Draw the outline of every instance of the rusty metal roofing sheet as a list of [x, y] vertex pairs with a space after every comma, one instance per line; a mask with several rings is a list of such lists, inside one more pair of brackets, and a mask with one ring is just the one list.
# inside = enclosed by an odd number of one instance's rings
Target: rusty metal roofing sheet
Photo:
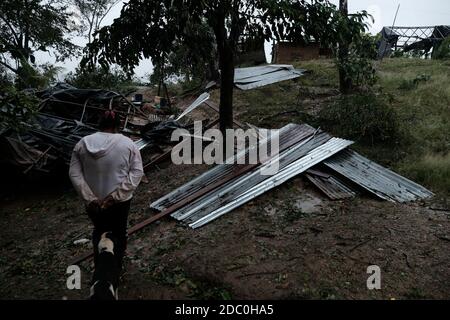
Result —
[[356, 192], [352, 190], [349, 186], [338, 177], [330, 174], [321, 170], [315, 169], [310, 169], [306, 171], [305, 175], [308, 179], [310, 181], [323, 192], [332, 200], [337, 200], [349, 198], [356, 196]]
[[385, 200], [403, 202], [411, 201], [431, 197], [434, 193], [406, 178], [401, 176], [390, 170], [366, 158], [352, 150], [345, 150], [324, 161], [324, 164], [372, 193]]

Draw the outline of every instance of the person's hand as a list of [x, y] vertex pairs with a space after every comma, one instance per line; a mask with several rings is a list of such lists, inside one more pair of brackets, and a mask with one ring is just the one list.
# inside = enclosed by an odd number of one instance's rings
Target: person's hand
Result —
[[100, 207], [102, 208], [100, 209], [106, 209], [113, 205], [116, 202], [114, 198], [110, 195], [108, 195], [102, 202]]
[[96, 216], [98, 216], [99, 213], [101, 208], [100, 207], [101, 204], [99, 200], [94, 200], [90, 202], [89, 202], [87, 206], [86, 210], [90, 218], [94, 221]]

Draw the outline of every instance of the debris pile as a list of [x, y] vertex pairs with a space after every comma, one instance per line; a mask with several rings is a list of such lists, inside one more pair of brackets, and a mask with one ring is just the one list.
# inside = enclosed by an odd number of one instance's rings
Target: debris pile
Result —
[[178, 117], [178, 121], [173, 119], [175, 115], [166, 113], [160, 108], [149, 107], [149, 104], [142, 104], [142, 100], [130, 101], [123, 94], [101, 89], [79, 89], [64, 83], [60, 83], [46, 90], [34, 93], [41, 100], [36, 116], [30, 121], [23, 123], [25, 129], [19, 132], [10, 128], [3, 129], [0, 135], [1, 162], [9, 163], [23, 169], [24, 174], [32, 169], [45, 172], [51, 171], [60, 164], [65, 165], [69, 163], [73, 147], [83, 137], [98, 131], [98, 123], [101, 112], [112, 108], [118, 114], [121, 120], [120, 131], [135, 141], [141, 151], [155, 145], [159, 146], [170, 143], [167, 137], [174, 128], [185, 127], [185, 122], [179, 120], [183, 117]]
[[[347, 148], [354, 142], [338, 138], [304, 124], [299, 125], [291, 124], [280, 129], [280, 150], [279, 154], [262, 163], [256, 165], [222, 164], [218, 165], [182, 186], [152, 203], [150, 207], [161, 211], [160, 215], [169, 210], [172, 217], [187, 224], [193, 228], [198, 228], [225, 214], [273, 188], [302, 173], [332, 199], [341, 199], [355, 196], [359, 189], [363, 189], [385, 200], [400, 202], [411, 201], [429, 197], [434, 195], [423, 187], [373, 162], [354, 151]], [[274, 160], [279, 162], [279, 169], [274, 175], [264, 175], [263, 170], [273, 164]]]
[[408, 52], [412, 51], [421, 52], [425, 55], [428, 55], [431, 51], [433, 57], [433, 53], [438, 51], [438, 49], [442, 44], [445, 38], [450, 37], [450, 25], [440, 25], [436, 26], [420, 26], [401, 27], [393, 26], [383, 27], [379, 34], [380, 39], [377, 44], [378, 50], [377, 58], [380, 60], [384, 58], [392, 55], [394, 51], [401, 50], [404, 52]]

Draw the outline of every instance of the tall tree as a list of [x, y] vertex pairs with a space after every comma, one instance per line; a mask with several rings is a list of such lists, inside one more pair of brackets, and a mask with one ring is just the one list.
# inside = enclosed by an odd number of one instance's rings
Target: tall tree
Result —
[[88, 45], [93, 40], [93, 35], [100, 27], [104, 19], [108, 14], [114, 6], [120, 2], [120, 0], [73, 0], [73, 4], [74, 4], [82, 19], [81, 23], [82, 23], [84, 34], [88, 41]]
[[34, 53], [37, 51], [48, 51], [51, 49], [57, 60], [62, 60], [75, 52], [76, 47], [66, 36], [76, 29], [76, 23], [70, 19], [70, 14], [67, 8], [62, 2], [33, 0], [2, 0], [0, 3], [0, 65], [17, 74], [20, 74], [21, 69], [29, 67], [28, 62], [35, 63]]
[[[339, 66], [339, 79], [340, 91], [344, 94], [348, 94], [351, 90], [352, 86], [352, 82], [351, 78], [347, 75], [346, 70], [343, 66], [348, 57], [349, 45], [346, 41], [342, 38], [339, 44], [338, 52]], [[348, 0], [339, 0], [339, 11], [342, 17], [348, 17]]]
[[87, 57], [84, 62], [89, 62], [94, 54], [102, 65], [117, 63], [131, 72], [142, 57], [150, 58], [155, 62], [164, 61], [172, 49], [172, 43], [177, 41], [194, 48], [203, 45], [195, 33], [190, 33], [188, 26], [206, 23], [214, 33], [214, 39], [218, 54], [219, 66], [221, 74], [220, 107], [220, 126], [221, 130], [232, 127], [233, 119], [232, 105], [234, 80], [234, 61], [238, 42], [242, 35], [251, 36], [258, 35], [266, 38], [289, 39], [309, 37], [308, 31], [313, 30], [308, 26], [314, 23], [308, 15], [309, 11], [320, 12], [319, 8], [327, 1], [313, 0], [309, 2], [302, 0], [219, 0], [215, 1], [173, 0], [151, 0], [147, 1], [131, 0], [123, 7], [120, 17], [114, 20], [114, 24], [101, 28], [89, 48], [91, 57]]

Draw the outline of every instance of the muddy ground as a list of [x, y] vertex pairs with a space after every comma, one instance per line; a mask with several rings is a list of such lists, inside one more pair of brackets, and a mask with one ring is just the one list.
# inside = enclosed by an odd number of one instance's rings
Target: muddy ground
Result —
[[[394, 299], [450, 299], [450, 214], [447, 197], [441, 195], [420, 203], [397, 204], [379, 200], [363, 192], [353, 199], [342, 201], [330, 201], [303, 177], [299, 176], [199, 229], [193, 230], [167, 217], [132, 236], [129, 240], [128, 254], [125, 263], [126, 270], [119, 291], [120, 299]], [[0, 194], [0, 299], [86, 299], [89, 294], [89, 283], [93, 269], [92, 260], [81, 263], [82, 285], [81, 290], [67, 290], [67, 268], [75, 257], [91, 249], [91, 243], [73, 244], [77, 240], [91, 238], [92, 227], [82, 204], [73, 190], [64, 172], [55, 178], [35, 177], [31, 180], [19, 179], [8, 170], [3, 175]], [[152, 215], [149, 204], [207, 169], [206, 165], [186, 165], [178, 166], [165, 162], [147, 172], [148, 182], [140, 185], [133, 200], [129, 221], [130, 226]], [[238, 99], [235, 117], [254, 122], [259, 125], [279, 127], [292, 121], [290, 114], [284, 113], [276, 118], [251, 113], [242, 101]], [[366, 268], [371, 265], [378, 265], [381, 269], [381, 290], [368, 290], [366, 283], [369, 276]], [[194, 119], [212, 119], [217, 115], [209, 109], [199, 108], [191, 114]], [[312, 115], [320, 103], [317, 98], [309, 104], [303, 103]], [[336, 92], [328, 90], [321, 100]]]
[[[396, 204], [377, 200], [364, 193], [355, 199], [343, 201], [329, 201], [301, 176], [292, 180], [199, 229], [193, 230], [167, 218], [146, 228], [130, 238], [126, 266], [119, 293], [120, 299], [207, 299], [211, 298], [258, 299], [410, 299], [414, 298], [443, 299], [450, 297], [450, 227], [449, 212], [430, 208], [440, 208], [439, 198], [422, 203], [408, 204]], [[72, 258], [92, 248], [90, 243], [75, 245], [73, 241], [85, 238], [90, 240], [91, 226], [82, 205], [68, 182], [54, 182], [39, 180], [34, 182], [24, 181], [2, 191], [0, 223], [0, 299], [85, 299], [89, 293], [89, 281], [92, 274], [92, 261], [82, 263], [82, 290], [67, 290], [66, 285], [66, 270]], [[130, 226], [152, 214], [148, 207], [149, 203], [206, 169], [203, 165], [178, 167], [167, 163], [150, 171], [147, 175], [149, 182], [141, 184], [132, 203]], [[368, 265], [380, 265], [382, 275], [381, 290], [368, 290], [366, 285]]]

